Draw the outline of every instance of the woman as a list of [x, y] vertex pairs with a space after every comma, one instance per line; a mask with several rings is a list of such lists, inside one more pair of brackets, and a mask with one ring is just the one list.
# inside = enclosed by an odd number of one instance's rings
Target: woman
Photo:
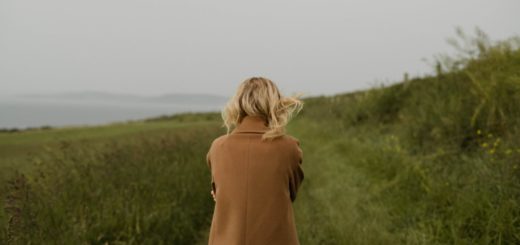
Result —
[[302, 151], [299, 145], [299, 140], [285, 133], [285, 126], [293, 115], [298, 113], [303, 108], [303, 102], [295, 97], [282, 97], [277, 87], [271, 80], [261, 77], [252, 77], [242, 82], [236, 93], [223, 110], [222, 115], [227, 133], [213, 140], [206, 157], [211, 173], [211, 192], [215, 200], [215, 204], [209, 236], [209, 245], [292, 245], [299, 244], [294, 218], [292, 204], [295, 200], [300, 185], [305, 177], [302, 168]]

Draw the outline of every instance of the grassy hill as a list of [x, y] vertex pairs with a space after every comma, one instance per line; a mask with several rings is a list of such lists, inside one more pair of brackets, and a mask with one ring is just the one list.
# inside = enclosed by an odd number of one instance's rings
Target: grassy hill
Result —
[[[304, 155], [303, 167], [306, 174], [298, 199], [294, 204], [298, 232], [302, 244], [520, 244], [520, 73], [520, 52], [517, 41], [491, 43], [481, 36], [470, 40], [460, 57], [445, 59], [438, 63], [436, 75], [407, 79], [400, 83], [364, 91], [305, 99], [305, 109], [287, 126], [288, 133], [300, 139]], [[214, 203], [210, 196], [210, 176], [204, 158], [212, 139], [224, 133], [218, 113], [200, 114], [186, 114], [137, 122], [85, 128], [54, 129], [0, 134], [0, 178], [1, 184], [0, 240], [18, 244], [205, 244]]]

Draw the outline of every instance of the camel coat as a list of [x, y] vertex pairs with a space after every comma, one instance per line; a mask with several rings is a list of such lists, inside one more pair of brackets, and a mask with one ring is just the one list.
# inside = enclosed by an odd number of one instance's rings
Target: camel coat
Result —
[[208, 242], [208, 245], [299, 245], [292, 205], [296, 198], [298, 189], [304, 178], [302, 163], [302, 152], [297, 139], [287, 134], [273, 141], [261, 142], [261, 135], [268, 130], [265, 120], [257, 116], [246, 116], [238, 126], [228, 135], [223, 135], [213, 140], [206, 157], [207, 163], [211, 173], [211, 188], [216, 194], [216, 198]]

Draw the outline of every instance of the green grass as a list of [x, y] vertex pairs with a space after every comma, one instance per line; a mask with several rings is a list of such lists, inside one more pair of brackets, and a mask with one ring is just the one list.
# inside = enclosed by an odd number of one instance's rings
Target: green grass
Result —
[[[438, 63], [436, 75], [409, 79], [400, 83], [359, 92], [307, 98], [304, 109], [288, 126], [287, 132], [300, 140], [304, 155], [303, 167], [306, 175], [294, 207], [301, 244], [520, 244], [520, 110], [514, 102], [520, 100], [520, 50], [516, 41], [491, 43], [481, 34], [470, 42], [476, 54]], [[0, 207], [0, 241], [24, 244], [206, 244], [214, 201], [210, 198], [209, 171], [205, 163], [205, 155], [212, 140], [225, 132], [218, 113], [189, 113], [115, 125], [7, 133], [0, 133], [0, 163], [2, 187]]]
[[516, 244], [520, 241], [520, 110], [513, 101], [520, 101], [520, 51], [509, 47], [509, 42], [486, 46], [479, 56], [464, 61], [465, 66], [435, 76], [419, 78], [387, 87], [376, 88], [362, 92], [310, 99], [302, 116], [291, 125], [290, 131], [301, 139], [305, 156], [305, 169], [308, 177], [296, 206], [300, 237], [303, 244]]
[[100, 126], [78, 127], [69, 127], [57, 128], [49, 130], [34, 130], [24, 131], [17, 133], [0, 133], [0, 154], [4, 157], [16, 157], [25, 154], [28, 148], [36, 148], [44, 144], [62, 141], [80, 140], [85, 139], [94, 140], [98, 139], [101, 140], [139, 133], [160, 130], [166, 130], [189, 125], [201, 124], [201, 126], [208, 122], [204, 120], [186, 121], [178, 121], [171, 120], [167, 121], [161, 120], [151, 120], [149, 121], [139, 121], [124, 123], [116, 123]]
[[[0, 223], [3, 228], [0, 234], [0, 241], [9, 239], [17, 245], [31, 242], [56, 244], [99, 243], [118, 240], [131, 241], [137, 244], [147, 243], [156, 244], [162, 241], [192, 241], [201, 222], [207, 222], [210, 202], [202, 191], [206, 189], [208, 182], [192, 183], [194, 179], [207, 179], [208, 175], [205, 166], [198, 163], [208, 146], [207, 139], [214, 138], [223, 132], [218, 121], [206, 119], [201, 113], [198, 120], [184, 121], [181, 115], [167, 120], [153, 120], [95, 127], [76, 127], [2, 134], [3, 144], [11, 146], [13, 150], [2, 155], [2, 187], [0, 207], [6, 212], [0, 212]], [[178, 208], [184, 206], [194, 206], [193, 212]], [[141, 237], [126, 234], [129, 232], [143, 233]], [[55, 234], [59, 231], [67, 231], [66, 235]], [[82, 230], [86, 224], [89, 232]], [[12, 224], [7, 221], [14, 217]]]

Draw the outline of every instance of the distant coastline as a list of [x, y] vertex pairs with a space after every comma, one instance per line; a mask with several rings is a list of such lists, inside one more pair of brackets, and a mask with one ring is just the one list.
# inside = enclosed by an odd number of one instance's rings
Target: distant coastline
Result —
[[96, 125], [142, 119], [164, 115], [168, 115], [186, 112], [197, 112], [218, 111], [226, 102], [227, 98], [218, 95], [206, 94], [165, 94], [157, 96], [142, 96], [130, 94], [120, 94], [101, 92], [85, 91], [79, 92], [44, 94], [25, 94], [0, 96], [0, 131], [7, 132], [13, 132], [31, 129], [43, 129], [55, 127]]

